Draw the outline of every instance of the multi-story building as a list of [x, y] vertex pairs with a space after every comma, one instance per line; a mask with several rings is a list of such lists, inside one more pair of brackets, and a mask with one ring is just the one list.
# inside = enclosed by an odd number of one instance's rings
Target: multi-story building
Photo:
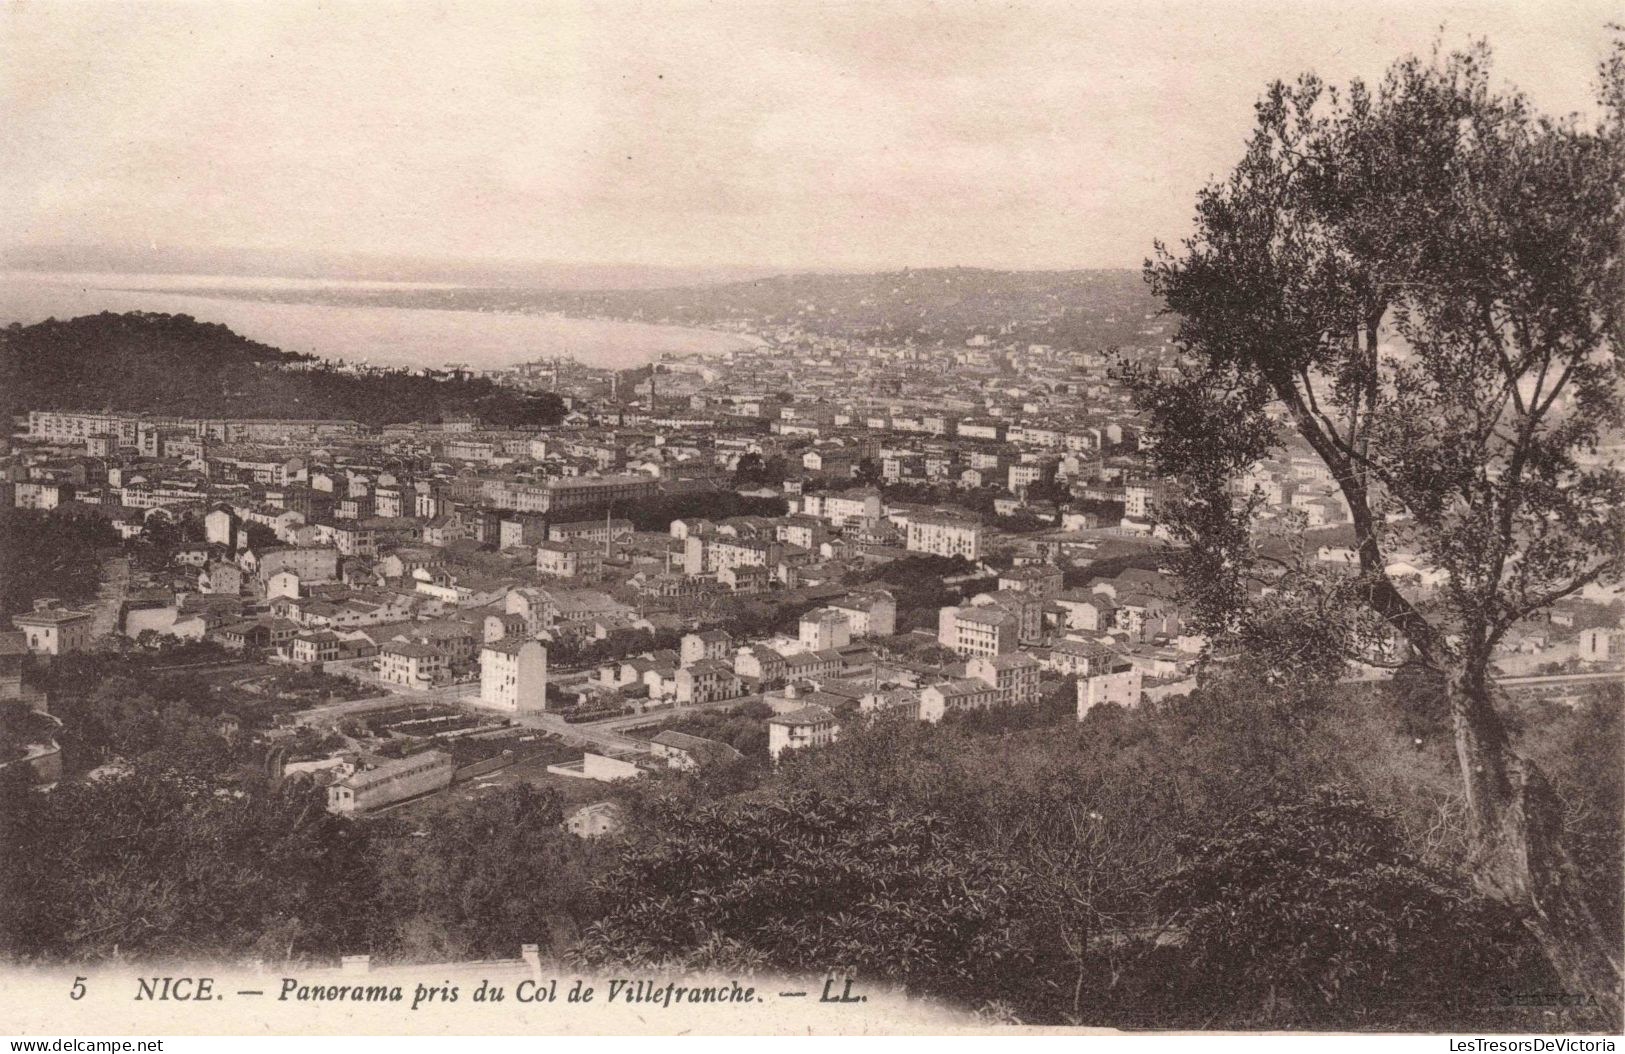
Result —
[[731, 656], [734, 649], [733, 640], [730, 634], [722, 630], [711, 630], [686, 634], [681, 640], [679, 648], [679, 659], [681, 666], [686, 667], [703, 660], [725, 661]]
[[852, 638], [892, 636], [895, 632], [896, 616], [896, 602], [891, 593], [884, 590], [865, 590], [852, 593], [831, 603], [829, 607], [843, 614], [850, 625]]
[[959, 713], [979, 709], [990, 709], [1001, 704], [1000, 691], [994, 686], [978, 678], [965, 678], [927, 686], [920, 690], [919, 720], [937, 723], [949, 713]]
[[330, 631], [319, 631], [295, 636], [289, 644], [289, 657], [295, 662], [303, 664], [319, 664], [336, 660], [341, 656], [342, 640], [338, 635]]
[[198, 581], [200, 592], [207, 594], [216, 594], [234, 596], [241, 593], [243, 584], [243, 575], [241, 570], [236, 564], [224, 561], [215, 560], [208, 563], [200, 573]]
[[839, 726], [833, 713], [823, 706], [809, 705], [768, 719], [769, 755], [776, 761], [785, 751], [826, 745], [835, 741], [838, 736]]
[[810, 550], [816, 550], [829, 536], [829, 530], [823, 522], [813, 517], [799, 514], [782, 519], [774, 526], [777, 540]]
[[379, 676], [385, 682], [421, 690], [428, 689], [446, 681], [449, 673], [449, 662], [445, 653], [439, 648], [419, 643], [403, 641], [390, 641], [381, 646], [379, 653]]
[[1028, 592], [1044, 598], [1054, 598], [1062, 592], [1065, 576], [1060, 568], [1048, 563], [1020, 565], [1000, 573], [997, 588], [1014, 592]]
[[983, 542], [983, 527], [978, 521], [964, 517], [940, 513], [925, 513], [911, 516], [908, 522], [906, 548], [910, 551], [948, 557], [959, 556], [972, 561], [980, 559]]
[[1077, 714], [1080, 721], [1096, 706], [1106, 703], [1127, 707], [1137, 706], [1141, 699], [1142, 687], [1142, 672], [1127, 662], [1120, 662], [1112, 667], [1086, 677], [1080, 677], [1077, 682]]
[[332, 537], [336, 551], [345, 556], [368, 557], [376, 556], [378, 551], [377, 533], [362, 520], [356, 519], [347, 519], [332, 525]]
[[756, 646], [740, 650], [734, 658], [734, 670], [741, 676], [756, 679], [763, 688], [774, 687], [783, 683], [788, 671], [787, 659], [780, 652], [764, 646]]
[[615, 541], [619, 541], [633, 534], [633, 525], [629, 520], [621, 519], [576, 521], [550, 524], [547, 528], [547, 539], [551, 541], [568, 542], [589, 542], [601, 548]]
[[948, 606], [939, 611], [938, 643], [960, 655], [973, 656], [992, 656], [1016, 651], [1018, 645], [1020, 624], [1018, 617], [998, 607], [968, 607]]
[[444, 448], [445, 457], [453, 459], [486, 462], [494, 460], [497, 455], [497, 448], [494, 443], [471, 438], [447, 439]]
[[553, 478], [537, 483], [508, 480], [483, 480], [484, 497], [491, 505], [523, 512], [560, 513], [634, 503], [654, 497], [658, 490], [658, 481], [652, 476], [641, 474], [620, 474]]
[[1017, 621], [1017, 641], [1024, 644], [1038, 644], [1042, 638], [1044, 624], [1045, 598], [1037, 593], [1000, 589], [991, 592], [978, 594], [969, 600], [972, 607], [990, 607], [1000, 609], [1014, 616]]
[[1053, 643], [1043, 664], [1058, 674], [1084, 677], [1113, 668], [1119, 661], [1120, 655], [1108, 646], [1090, 641], [1065, 638]]
[[978, 656], [967, 662], [967, 672], [970, 677], [991, 685], [999, 692], [1002, 705], [1026, 705], [1038, 702], [1040, 690], [1040, 665], [1032, 656], [1017, 652], [993, 656]]
[[25, 634], [28, 650], [34, 653], [55, 656], [87, 651], [90, 647], [94, 622], [93, 613], [56, 607], [44, 601], [37, 601], [34, 610], [13, 616], [12, 625]]
[[691, 665], [682, 667], [675, 674], [675, 694], [678, 705], [700, 704], [738, 697], [741, 693], [739, 679], [731, 668], [724, 663], [710, 659], [703, 659]]
[[536, 569], [545, 574], [568, 578], [595, 576], [603, 569], [603, 555], [601, 547], [595, 543], [583, 541], [547, 541], [536, 547]]
[[883, 510], [880, 492], [869, 489], [837, 493], [817, 493], [806, 495], [801, 499], [801, 514], [824, 520], [837, 527], [866, 520], [880, 519]]
[[28, 437], [59, 443], [81, 443], [90, 435], [110, 435], [116, 438], [118, 446], [133, 448], [137, 446], [140, 419], [134, 416], [105, 414], [49, 411], [30, 411], [29, 416]]
[[296, 575], [300, 583], [309, 584], [335, 581], [338, 576], [338, 550], [332, 548], [314, 547], [272, 549], [259, 556], [255, 568], [255, 577], [263, 584], [280, 572], [289, 571]]
[[1163, 493], [1163, 486], [1160, 482], [1143, 480], [1127, 482], [1124, 488], [1125, 517], [1141, 521], [1150, 521], [1155, 519], [1156, 504]]
[[16, 482], [12, 501], [17, 508], [46, 510], [55, 509], [65, 502], [73, 500], [74, 486], [70, 483], [48, 480], [29, 480]]
[[1017, 493], [1023, 492], [1026, 488], [1042, 481], [1045, 473], [1045, 466], [1037, 463], [1029, 463], [1025, 462], [1011, 465], [1007, 473], [1007, 485], [1010, 490]]
[[536, 713], [546, 710], [547, 678], [547, 650], [539, 641], [533, 639], [507, 638], [485, 644], [481, 652], [480, 698], [483, 705], [515, 713]]
[[1101, 632], [1111, 627], [1115, 618], [1116, 603], [1111, 595], [1101, 592], [1085, 592], [1074, 590], [1065, 592], [1049, 601], [1060, 613], [1065, 629]]
[[692, 575], [709, 574], [740, 567], [760, 567], [772, 569], [782, 561], [783, 545], [776, 541], [762, 541], [718, 535], [706, 535], [690, 534], [684, 541], [683, 568], [685, 574]]
[[743, 755], [736, 749], [724, 743], [668, 729], [657, 734], [650, 742], [650, 751], [657, 757], [664, 758], [671, 768], [683, 771], [693, 771], [705, 765], [742, 759]]
[[458, 512], [451, 511], [434, 517], [422, 526], [422, 541], [429, 546], [446, 547], [469, 536], [469, 529]]
[[813, 651], [844, 647], [851, 642], [851, 625], [845, 613], [832, 607], [822, 607], [810, 610], [802, 615], [799, 622], [799, 640], [804, 647]]

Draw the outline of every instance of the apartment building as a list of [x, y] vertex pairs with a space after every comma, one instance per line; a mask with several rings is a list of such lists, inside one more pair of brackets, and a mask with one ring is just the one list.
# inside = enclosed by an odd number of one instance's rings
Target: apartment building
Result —
[[534, 713], [546, 710], [547, 677], [547, 649], [535, 639], [507, 638], [485, 644], [480, 653], [480, 700], [483, 705], [513, 713]]
[[972, 561], [979, 559], [982, 553], [983, 529], [980, 523], [969, 518], [939, 513], [925, 513], [911, 516], [907, 524], [906, 547], [909, 551], [947, 557], [959, 556]]

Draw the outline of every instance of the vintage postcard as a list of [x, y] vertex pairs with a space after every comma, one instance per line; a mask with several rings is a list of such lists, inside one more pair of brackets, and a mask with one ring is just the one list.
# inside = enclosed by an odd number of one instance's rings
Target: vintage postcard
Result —
[[1615, 3], [1106, 0], [193, 2], [14, 0], [0, 9], [0, 408], [0, 1026], [15, 1051], [164, 1051], [164, 1038], [443, 1036], [1088, 1034], [1093, 1043], [1152, 1033], [1410, 1036], [1478, 1052], [1487, 1036], [1545, 1037], [1501, 1050], [1612, 1050], [1621, 1030], [1625, 793], [1625, 21]]

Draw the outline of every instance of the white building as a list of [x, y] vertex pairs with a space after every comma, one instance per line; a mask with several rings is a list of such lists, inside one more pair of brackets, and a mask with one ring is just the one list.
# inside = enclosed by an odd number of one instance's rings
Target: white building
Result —
[[695, 663], [677, 670], [674, 677], [675, 698], [678, 705], [700, 704], [739, 697], [741, 692], [739, 679], [727, 664], [713, 659], [702, 659]]
[[845, 615], [853, 638], [890, 636], [895, 633], [896, 613], [896, 601], [890, 592], [883, 590], [867, 590], [853, 593], [831, 603], [829, 607]]
[[949, 606], [939, 610], [938, 640], [940, 645], [960, 655], [973, 656], [992, 656], [1015, 651], [1019, 643], [1020, 621], [1018, 616], [999, 607], [990, 606]]
[[45, 510], [55, 509], [65, 501], [72, 500], [72, 485], [50, 480], [34, 480], [15, 483], [13, 505], [18, 508]]
[[775, 762], [784, 751], [820, 746], [834, 742], [838, 736], [839, 728], [833, 713], [823, 706], [809, 705], [771, 718], [767, 721], [769, 736], [768, 750]]
[[981, 555], [983, 529], [979, 521], [945, 514], [927, 513], [911, 517], [908, 522], [906, 548], [911, 551], [947, 557], [959, 556], [971, 561], [979, 559]]
[[328, 810], [340, 814], [360, 813], [442, 789], [451, 783], [455, 768], [453, 758], [446, 752], [431, 750], [354, 774], [328, 788]]
[[301, 583], [322, 583], [336, 581], [338, 573], [338, 551], [330, 548], [302, 547], [269, 550], [257, 558], [255, 572], [260, 581], [265, 582], [278, 572], [288, 570], [297, 575]]
[[413, 642], [392, 641], [383, 645], [380, 651], [379, 677], [385, 682], [421, 690], [431, 688], [445, 681], [449, 673], [449, 661], [445, 653], [436, 648]]
[[802, 497], [800, 510], [803, 514], [824, 520], [837, 527], [879, 519], [882, 514], [881, 496], [878, 491], [866, 489], [841, 493], [814, 493]]
[[91, 613], [52, 607], [37, 602], [35, 610], [12, 617], [12, 624], [25, 634], [28, 650], [36, 654], [61, 655], [85, 651], [90, 646], [94, 617]]
[[1032, 656], [1019, 652], [992, 656], [977, 656], [967, 663], [968, 676], [992, 686], [998, 690], [1002, 705], [1025, 705], [1037, 702], [1040, 694], [1040, 665]]
[[507, 638], [484, 645], [481, 654], [480, 698], [483, 705], [515, 713], [538, 713], [546, 710], [547, 668], [547, 650], [539, 641], [533, 639]]
[[684, 667], [690, 666], [702, 660], [712, 660], [723, 661], [731, 658], [734, 651], [734, 644], [731, 635], [721, 629], [686, 634], [680, 641], [680, 665]]
[[993, 685], [983, 680], [972, 677], [926, 686], [920, 690], [919, 720], [938, 724], [949, 712], [965, 712], [978, 709], [990, 709], [1001, 704], [1000, 691]]
[[1121, 665], [1114, 669], [1077, 679], [1077, 719], [1082, 720], [1091, 709], [1100, 704], [1109, 703], [1125, 707], [1137, 706], [1141, 699], [1142, 675], [1139, 669], [1125, 665]]
[[845, 647], [852, 641], [851, 625], [845, 613], [829, 607], [811, 609], [800, 617], [798, 636], [801, 644], [809, 650], [814, 651]]
[[233, 543], [235, 528], [235, 517], [229, 510], [217, 508], [207, 513], [204, 518], [205, 539], [210, 544], [230, 547]]
[[266, 597], [267, 601], [283, 598], [292, 598], [297, 599], [301, 594], [301, 584], [299, 576], [293, 570], [282, 570], [270, 575], [266, 580]]

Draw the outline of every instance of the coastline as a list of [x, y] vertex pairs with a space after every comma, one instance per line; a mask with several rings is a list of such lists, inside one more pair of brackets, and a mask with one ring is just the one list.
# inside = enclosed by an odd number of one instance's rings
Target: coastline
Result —
[[[716, 358], [737, 349], [766, 343], [752, 334], [631, 320], [568, 315], [559, 312], [485, 311], [418, 303], [339, 302], [318, 294], [330, 291], [429, 291], [423, 285], [335, 284], [328, 286], [274, 284], [262, 296], [243, 286], [216, 289], [145, 284], [149, 276], [0, 271], [0, 323], [32, 324], [50, 317], [69, 318], [102, 312], [157, 311], [222, 323], [249, 337], [280, 348], [344, 361], [424, 369], [458, 362], [475, 369], [498, 369], [546, 357], [567, 357], [589, 368], [626, 369], [652, 364], [667, 354]], [[110, 278], [132, 280], [138, 284], [101, 284]]]

